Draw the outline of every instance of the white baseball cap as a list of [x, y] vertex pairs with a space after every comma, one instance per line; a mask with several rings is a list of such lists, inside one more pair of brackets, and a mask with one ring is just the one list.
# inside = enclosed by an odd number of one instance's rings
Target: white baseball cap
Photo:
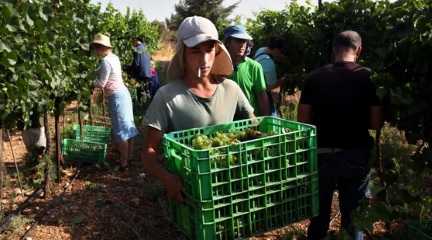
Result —
[[170, 76], [175, 77], [181, 77], [184, 71], [183, 64], [183, 50], [184, 45], [189, 48], [194, 47], [201, 43], [208, 41], [216, 41], [219, 49], [215, 58], [214, 64], [211, 71], [212, 74], [217, 75], [228, 76], [232, 74], [233, 70], [233, 66], [231, 58], [227, 50], [218, 37], [218, 31], [212, 22], [206, 18], [198, 16], [184, 18], [177, 31], [177, 40], [176, 53], [171, 61], [168, 71]]
[[213, 40], [218, 41], [218, 33], [216, 28], [212, 22], [208, 19], [203, 17], [197, 16], [188, 17], [183, 20], [178, 29], [177, 34], [177, 38], [183, 42], [187, 47], [194, 47], [199, 44], [206, 41]]

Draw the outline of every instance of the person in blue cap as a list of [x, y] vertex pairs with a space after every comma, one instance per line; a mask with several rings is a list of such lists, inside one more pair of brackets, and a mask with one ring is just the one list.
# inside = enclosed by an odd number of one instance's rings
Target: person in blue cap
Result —
[[229, 27], [224, 30], [224, 43], [231, 57], [233, 63], [234, 71], [232, 75], [229, 78], [235, 81], [240, 87], [255, 110], [255, 115], [262, 116], [270, 115], [270, 107], [264, 74], [262, 67], [258, 62], [246, 56], [248, 47], [251, 43], [252, 37], [247, 32], [245, 28], [241, 25], [235, 25]]

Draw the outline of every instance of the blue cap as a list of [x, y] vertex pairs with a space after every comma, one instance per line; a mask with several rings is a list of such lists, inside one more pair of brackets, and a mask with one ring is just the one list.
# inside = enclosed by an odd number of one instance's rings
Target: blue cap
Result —
[[247, 32], [244, 26], [240, 25], [236, 25], [228, 27], [224, 31], [224, 37], [225, 39], [230, 37], [240, 39], [248, 40], [252, 40], [252, 38]]

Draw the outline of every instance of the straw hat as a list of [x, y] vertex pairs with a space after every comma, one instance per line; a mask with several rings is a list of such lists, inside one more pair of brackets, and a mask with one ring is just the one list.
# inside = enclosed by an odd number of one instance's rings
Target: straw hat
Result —
[[194, 16], [185, 18], [180, 25], [177, 32], [177, 36], [178, 42], [176, 46], [176, 53], [171, 61], [168, 71], [168, 75], [173, 78], [181, 78], [184, 73], [184, 46], [190, 47], [194, 47], [201, 43], [212, 40], [217, 42], [217, 48], [218, 48], [213, 67], [212, 66], [211, 74], [215, 75], [228, 76], [232, 74], [233, 70], [233, 65], [228, 51], [227, 50], [218, 38], [218, 33], [216, 28], [212, 22], [206, 18], [198, 16]]
[[93, 40], [91, 44], [96, 44], [104, 46], [110, 48], [112, 48], [110, 41], [110, 38], [108, 36], [101, 33], [99, 33], [95, 35]]

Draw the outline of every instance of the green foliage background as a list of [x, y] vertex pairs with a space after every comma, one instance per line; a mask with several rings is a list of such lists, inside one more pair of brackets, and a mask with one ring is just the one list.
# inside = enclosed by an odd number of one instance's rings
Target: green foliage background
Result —
[[363, 52], [360, 63], [372, 69], [373, 73], [373, 78], [378, 88], [378, 93], [383, 99], [386, 109], [386, 119], [400, 127], [407, 130], [407, 136], [411, 139], [425, 136], [429, 141], [432, 137], [432, 117], [431, 113], [432, 101], [430, 94], [432, 90], [432, 62], [430, 58], [432, 51], [432, 0], [399, 0], [390, 2], [386, 0], [340, 0], [332, 2], [325, 2], [320, 9], [310, 5], [301, 5], [294, 1], [284, 9], [280, 11], [263, 11], [258, 13], [255, 19], [250, 19], [247, 23], [247, 27], [254, 38], [255, 46], [262, 47], [271, 36], [280, 37], [286, 40], [287, 61], [279, 68], [282, 74], [287, 76], [287, 89], [291, 90], [301, 86], [306, 74], [312, 70], [331, 61], [331, 46], [332, 40], [336, 33], [344, 30], [351, 29], [359, 32], [363, 39]]
[[232, 22], [228, 18], [235, 8], [236, 8], [240, 1], [234, 3], [230, 5], [225, 7], [223, 4], [224, 0], [182, 0], [177, 4], [175, 6], [175, 13], [171, 15], [170, 19], [166, 19], [167, 24], [169, 29], [176, 30], [184, 18], [191, 16], [201, 16], [207, 18], [213, 22], [220, 33], [222, 33], [225, 27], [226, 27]]
[[29, 1], [15, 0], [0, 1], [0, 110], [0, 122], [7, 127], [13, 127], [17, 119], [23, 117], [26, 123], [34, 112], [54, 111], [58, 113], [63, 111], [65, 103], [72, 100], [79, 100], [88, 101], [90, 93], [90, 86], [94, 78], [93, 74], [97, 61], [90, 53], [89, 44], [96, 32], [102, 32], [110, 35], [114, 49], [121, 59], [122, 63], [129, 63], [131, 59], [131, 37], [140, 36], [144, 38], [150, 52], [157, 48], [159, 40], [158, 25], [150, 23], [142, 13], [128, 10], [126, 14], [121, 14], [110, 5], [102, 12], [100, 5], [91, 4], [89, 0], [64, 0], [60, 1], [38, 0]]

